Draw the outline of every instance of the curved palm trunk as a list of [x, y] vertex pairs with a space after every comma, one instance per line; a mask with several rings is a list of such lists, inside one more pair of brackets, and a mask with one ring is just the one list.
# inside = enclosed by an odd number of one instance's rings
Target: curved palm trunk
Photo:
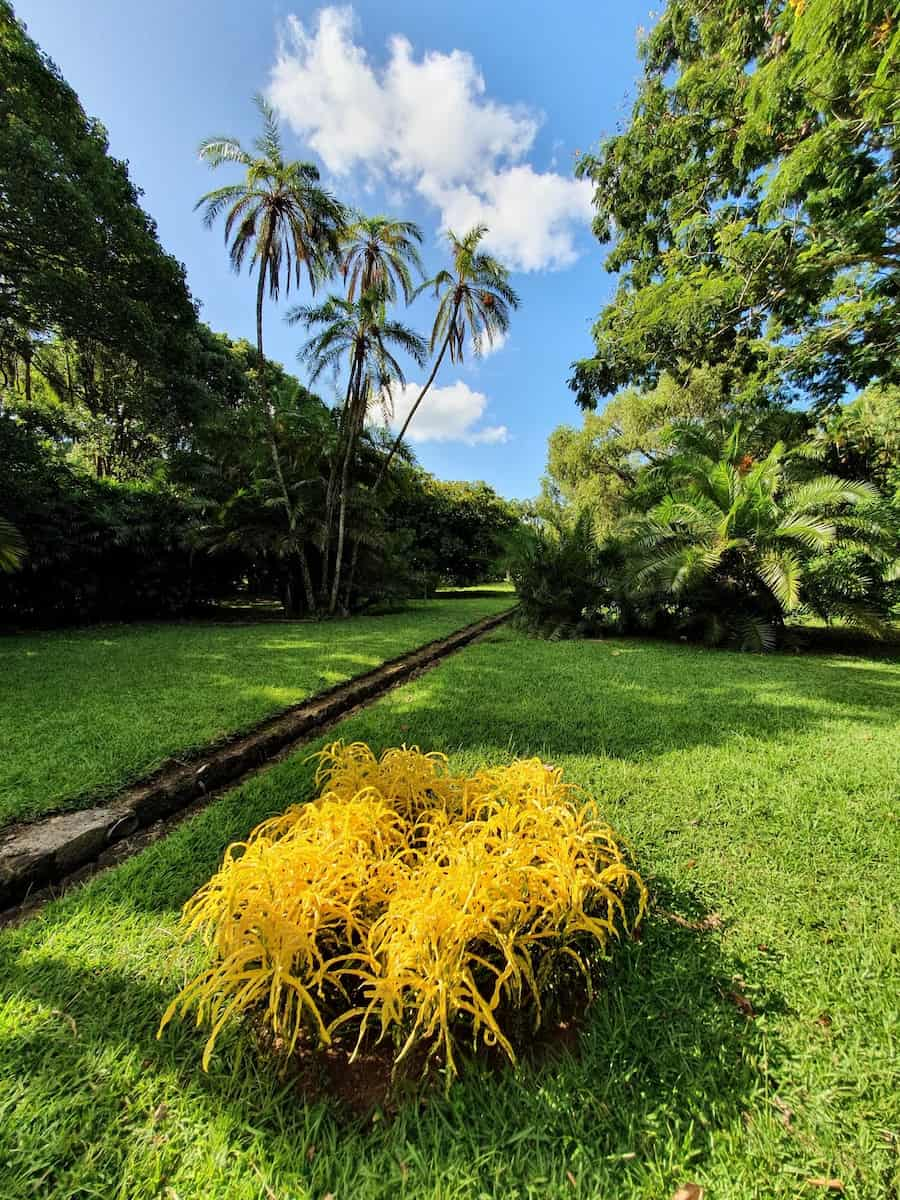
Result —
[[447, 349], [458, 311], [458, 304], [455, 309], [439, 354], [428, 378], [423, 386], [400, 431], [393, 443], [387, 456], [382, 465], [374, 486], [376, 491], [383, 480], [392, 461], [419, 406], [433, 383]]
[[[449, 343], [451, 332], [454, 326], [459, 307], [457, 303], [439, 354], [430, 373], [395, 440], [392, 444], [388, 454], [382, 464], [373, 486], [373, 494], [377, 492], [386, 475], [392, 461], [417, 410], [436, 377]], [[349, 608], [350, 600], [358, 558], [359, 542], [355, 541], [345, 589], [345, 607]]]
[[350, 463], [355, 442], [352, 429], [348, 434], [347, 443], [341, 474], [341, 485], [334, 573], [329, 604], [329, 612], [332, 616], [336, 612], [342, 572], [342, 562], [345, 533], [346, 515], [349, 486]]

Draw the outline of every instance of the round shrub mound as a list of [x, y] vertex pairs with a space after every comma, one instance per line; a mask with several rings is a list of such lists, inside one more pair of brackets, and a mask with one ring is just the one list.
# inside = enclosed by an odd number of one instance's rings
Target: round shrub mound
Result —
[[609, 828], [598, 820], [593, 803], [562, 780], [562, 772], [533, 759], [460, 777], [450, 773], [444, 756], [407, 748], [387, 750], [379, 760], [366, 745], [335, 743], [322, 752], [316, 779], [320, 797], [259, 825], [246, 841], [229, 847], [220, 871], [184, 906], [186, 936], [200, 933], [212, 947], [213, 963], [177, 995], [162, 1019], [161, 1030], [176, 1015], [195, 1010], [197, 1023], [210, 1029], [202, 1063], [206, 1068], [219, 1032], [234, 1013], [256, 1013], [291, 1054], [302, 1031], [311, 1031], [326, 1045], [339, 1027], [349, 1025], [361, 1046], [369, 1033], [394, 1037], [397, 1063], [421, 1042], [443, 1055], [450, 1075], [455, 1074], [454, 1043], [463, 1033], [516, 1059], [505, 1019], [525, 1015], [539, 1027], [546, 995], [562, 967], [574, 963], [589, 983], [589, 962], [643, 912], [647, 893]]

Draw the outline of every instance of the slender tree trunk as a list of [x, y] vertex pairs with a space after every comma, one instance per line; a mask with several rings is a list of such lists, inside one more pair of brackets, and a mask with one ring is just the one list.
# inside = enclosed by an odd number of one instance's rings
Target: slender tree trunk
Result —
[[32, 400], [32, 354], [30, 346], [24, 356], [24, 376], [25, 396], [26, 404], [30, 407]]
[[263, 310], [265, 283], [268, 267], [269, 255], [271, 251], [272, 233], [271, 225], [269, 224], [259, 266], [259, 274], [257, 288], [256, 307], [257, 347], [259, 362], [261, 395], [264, 407], [267, 407], [268, 396], [263, 343]]
[[[272, 240], [272, 229], [269, 225], [266, 236], [260, 261], [256, 303], [257, 346], [260, 375], [260, 391], [263, 408], [268, 421], [270, 450], [277, 481], [286, 507], [290, 532], [294, 532], [295, 518], [283, 471], [276, 433], [274, 407], [269, 403], [263, 340], [263, 316], [265, 285], [269, 264]], [[310, 589], [306, 586], [309, 573], [304, 553], [301, 546], [301, 569], [303, 573], [307, 602], [311, 612], [315, 612], [315, 601], [310, 602]], [[292, 580], [288, 578], [285, 589], [285, 607], [289, 615], [294, 615], [295, 606]]]
[[310, 614], [315, 614], [316, 610], [316, 600], [307, 557], [304, 548], [301, 546], [299, 550], [299, 557], [301, 572], [304, 588], [306, 603]]
[[323, 566], [320, 593], [323, 605], [327, 602], [330, 590], [329, 577], [330, 556], [339, 465], [345, 438], [349, 436], [348, 415], [350, 411], [354, 387], [358, 370], [355, 359], [351, 366], [344, 406], [341, 415], [338, 431], [338, 439], [330, 470], [325, 499], [325, 523], [322, 553]]
[[[449, 344], [450, 332], [454, 326], [458, 308], [457, 304], [440, 351], [428, 378], [422, 388], [387, 456], [382, 464], [373, 486], [373, 495], [377, 492], [386, 475], [391, 463], [420, 404], [433, 383]], [[345, 605], [348, 609], [358, 558], [359, 543], [355, 541], [345, 591]]]
[[352, 431], [347, 440], [347, 445], [341, 475], [341, 485], [334, 573], [328, 612], [332, 615], [336, 612], [342, 569], [342, 559], [345, 534], [346, 515], [349, 484], [350, 465], [354, 442]]
[[344, 603], [344, 608], [349, 611], [352, 591], [358, 559], [359, 547], [359, 540], [358, 538], [353, 541], [353, 548], [350, 565], [345, 586]]
[[284, 579], [283, 598], [283, 606], [286, 617], [292, 618], [296, 615], [294, 595], [293, 581], [289, 568]]
[[436, 377], [450, 340], [450, 334], [455, 324], [458, 308], [458, 304], [455, 309], [439, 354], [428, 378], [422, 388], [390, 450], [382, 465], [374, 486], [374, 490], [378, 489], [394, 457], [417, 410]]

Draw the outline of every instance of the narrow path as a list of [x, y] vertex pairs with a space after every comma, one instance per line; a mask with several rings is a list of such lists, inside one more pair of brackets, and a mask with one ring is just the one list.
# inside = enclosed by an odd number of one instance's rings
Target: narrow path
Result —
[[511, 609], [486, 618], [406, 654], [268, 718], [246, 732], [211, 745], [192, 755], [190, 763], [173, 760], [101, 805], [86, 810], [61, 813], [0, 831], [0, 917], [12, 918], [23, 901], [29, 911], [71, 883], [127, 856], [162, 834], [176, 820], [208, 803], [214, 796], [293, 749], [303, 739], [320, 732], [508, 620], [515, 610]]

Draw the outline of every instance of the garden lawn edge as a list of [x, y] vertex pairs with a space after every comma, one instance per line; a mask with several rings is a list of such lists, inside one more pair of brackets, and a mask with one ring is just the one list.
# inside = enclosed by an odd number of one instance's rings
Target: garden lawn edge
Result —
[[190, 762], [172, 760], [98, 807], [47, 816], [33, 822], [11, 826], [0, 832], [0, 910], [13, 907], [38, 888], [58, 884], [66, 877], [98, 859], [115, 844], [226, 786], [230, 787], [309, 734], [343, 718], [353, 708], [370, 701], [510, 619], [515, 609], [492, 615], [394, 659], [267, 718], [245, 732], [211, 744], [192, 753]]

